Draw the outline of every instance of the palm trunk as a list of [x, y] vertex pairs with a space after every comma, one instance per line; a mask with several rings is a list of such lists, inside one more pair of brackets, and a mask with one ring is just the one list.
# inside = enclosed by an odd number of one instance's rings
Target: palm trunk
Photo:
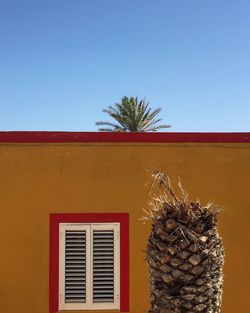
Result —
[[218, 209], [212, 206], [203, 207], [198, 203], [188, 202], [186, 195], [183, 191], [183, 200], [179, 200], [173, 192], [168, 181], [165, 176], [158, 172], [156, 178], [161, 177], [160, 184], [165, 190], [155, 202], [151, 203], [152, 229], [149, 237], [147, 251], [147, 258], [149, 267], [150, 281], [151, 307], [150, 313], [193, 313], [197, 312], [210, 313], [220, 313], [223, 276], [222, 269], [224, 258], [223, 245], [217, 229], [217, 219]]

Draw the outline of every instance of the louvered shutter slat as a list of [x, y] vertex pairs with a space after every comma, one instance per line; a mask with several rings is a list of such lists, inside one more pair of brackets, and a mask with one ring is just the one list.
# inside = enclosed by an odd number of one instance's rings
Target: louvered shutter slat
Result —
[[114, 301], [114, 230], [94, 230], [93, 233], [93, 303], [109, 303]]
[[85, 303], [86, 301], [86, 247], [86, 232], [77, 230], [66, 230], [65, 233], [65, 303]]

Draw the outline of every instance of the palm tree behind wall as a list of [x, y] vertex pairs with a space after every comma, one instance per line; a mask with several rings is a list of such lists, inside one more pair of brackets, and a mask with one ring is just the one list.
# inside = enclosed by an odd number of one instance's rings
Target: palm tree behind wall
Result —
[[102, 111], [106, 113], [113, 118], [117, 122], [108, 122], [102, 121], [96, 122], [96, 125], [101, 126], [106, 126], [98, 129], [99, 131], [114, 132], [154, 132], [160, 129], [172, 127], [170, 125], [160, 124], [159, 123], [162, 119], [157, 117], [162, 108], [153, 109], [149, 107], [149, 102], [146, 102], [145, 99], [140, 100], [136, 97], [122, 97], [121, 103], [117, 103], [113, 106], [110, 106]]

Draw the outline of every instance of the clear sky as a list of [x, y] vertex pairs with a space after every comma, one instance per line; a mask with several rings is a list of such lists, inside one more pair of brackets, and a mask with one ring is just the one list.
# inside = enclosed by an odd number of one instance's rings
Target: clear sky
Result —
[[162, 107], [161, 116], [165, 122], [172, 125], [171, 131], [250, 131], [250, 0], [21, 0], [0, 0], [0, 130], [49, 130], [96, 131], [95, 121], [109, 119], [101, 110], [119, 101], [125, 95], [146, 98], [153, 108]]

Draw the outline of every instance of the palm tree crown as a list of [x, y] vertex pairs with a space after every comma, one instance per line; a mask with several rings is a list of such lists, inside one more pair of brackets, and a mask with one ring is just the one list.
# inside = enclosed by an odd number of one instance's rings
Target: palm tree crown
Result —
[[157, 117], [161, 110], [160, 108], [153, 110], [149, 106], [149, 102], [146, 103], [145, 99], [139, 101], [137, 97], [127, 98], [129, 97], [123, 97], [121, 103], [116, 103], [115, 106], [110, 106], [106, 109], [102, 110], [111, 116], [117, 123], [107, 122], [102, 121], [96, 122], [96, 125], [105, 126], [109, 126], [106, 128], [99, 128], [98, 131], [117, 132], [154, 132], [159, 129], [172, 127], [169, 125], [161, 125], [157, 124], [163, 119]]

